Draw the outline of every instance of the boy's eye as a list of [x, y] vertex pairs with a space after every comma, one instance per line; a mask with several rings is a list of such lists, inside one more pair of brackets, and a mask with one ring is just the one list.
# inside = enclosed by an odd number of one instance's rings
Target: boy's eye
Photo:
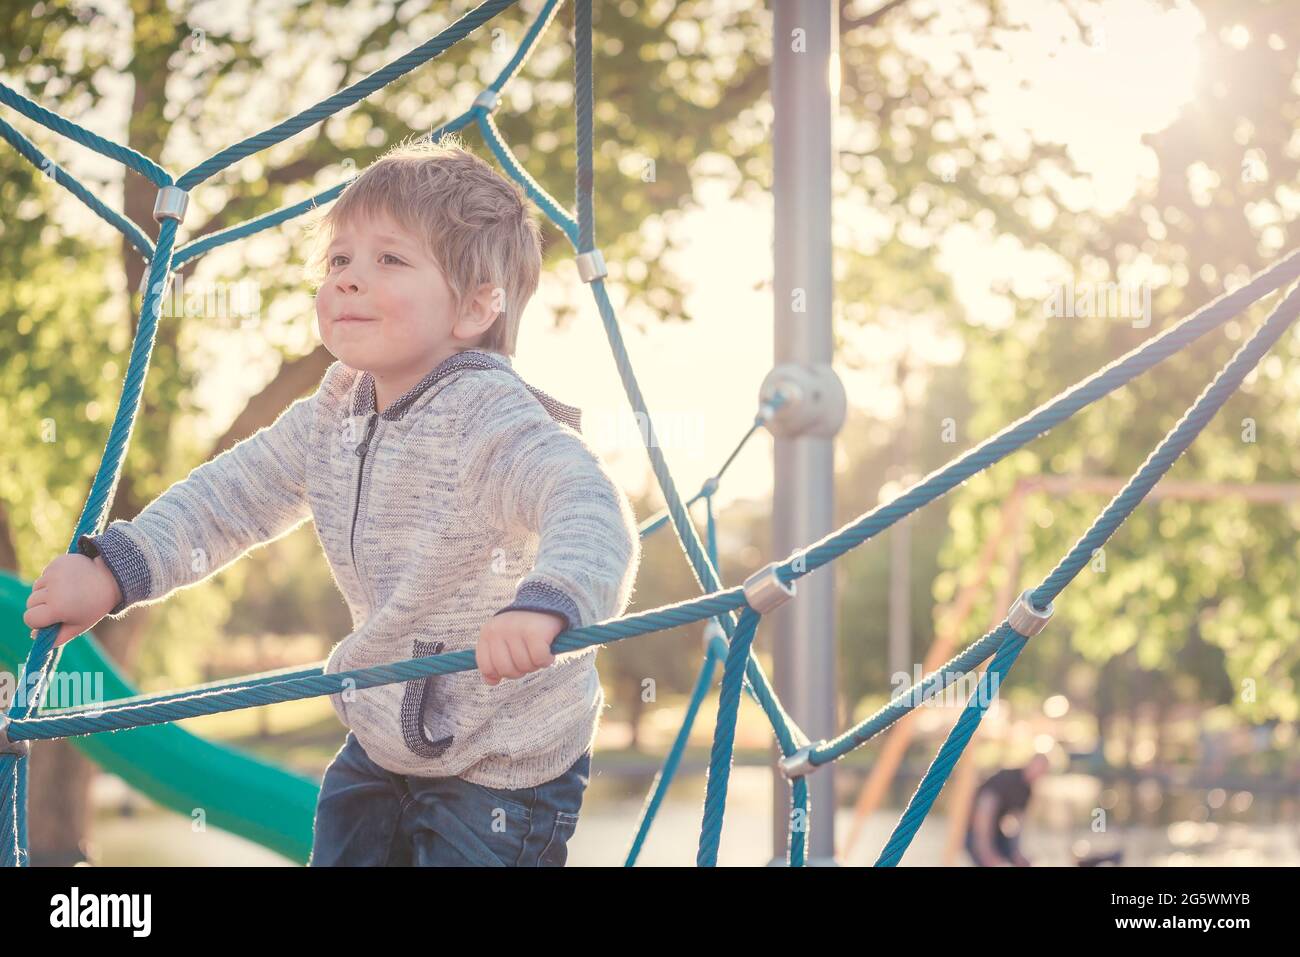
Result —
[[[348, 261], [348, 257], [344, 254], [335, 254], [329, 258], [329, 267], [336, 268], [345, 265]], [[405, 265], [404, 261], [396, 255], [389, 253], [385, 253], [381, 255], [381, 261], [387, 264]]]

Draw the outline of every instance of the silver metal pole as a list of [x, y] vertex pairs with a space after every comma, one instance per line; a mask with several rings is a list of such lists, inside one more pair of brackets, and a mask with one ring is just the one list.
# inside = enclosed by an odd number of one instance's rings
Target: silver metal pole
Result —
[[[838, 45], [838, 24], [834, 0], [776, 0], [774, 7], [774, 51], [771, 83], [774, 112], [774, 303], [776, 365], [799, 366], [825, 376], [831, 363], [833, 290], [831, 218], [832, 122], [838, 103], [829, 81], [832, 56]], [[834, 563], [797, 580], [797, 597], [771, 615], [765, 631], [773, 653], [775, 687], [790, 714], [812, 740], [832, 737], [836, 731], [835, 616]], [[776, 435], [774, 453], [773, 559], [780, 559], [833, 530], [833, 437], [843, 419], [842, 392], [838, 419], [795, 435]], [[811, 800], [809, 863], [833, 863], [834, 768], [827, 764], [810, 778]], [[790, 784], [774, 767], [773, 863], [786, 860]], [[806, 398], [825, 398], [816, 390]]]
[[[913, 659], [911, 636], [911, 566], [912, 537], [910, 521], [903, 520], [888, 530], [890, 551], [888, 616], [889, 622], [888, 643], [891, 683], [899, 673], [913, 675]], [[905, 358], [899, 362], [897, 381], [901, 399], [900, 430], [895, 444], [896, 464], [893, 477], [906, 486], [910, 475], [912, 438], [909, 410], [905, 388], [907, 373], [907, 363]]]

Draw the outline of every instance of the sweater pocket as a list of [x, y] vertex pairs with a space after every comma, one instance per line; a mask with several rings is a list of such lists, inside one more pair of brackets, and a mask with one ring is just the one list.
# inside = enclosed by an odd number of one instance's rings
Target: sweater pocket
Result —
[[[448, 730], [451, 724], [446, 707], [441, 698], [439, 684], [444, 676], [435, 675], [424, 679], [407, 682], [400, 706], [400, 728], [405, 746], [415, 755], [430, 759], [440, 757], [453, 743], [454, 737]], [[428, 642], [416, 639], [413, 644], [413, 657], [424, 657], [442, 653], [446, 644], [442, 641]]]

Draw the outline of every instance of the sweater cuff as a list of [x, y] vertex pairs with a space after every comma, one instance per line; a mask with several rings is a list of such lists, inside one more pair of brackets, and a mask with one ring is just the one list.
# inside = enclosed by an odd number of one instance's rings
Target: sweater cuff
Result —
[[581, 620], [580, 611], [575, 601], [563, 591], [546, 583], [531, 581], [520, 586], [512, 603], [494, 614], [500, 614], [507, 611], [521, 610], [550, 613], [558, 616], [564, 621], [566, 631], [579, 627]]
[[151, 577], [143, 554], [133, 542], [119, 531], [111, 527], [99, 536], [82, 535], [78, 541], [78, 552], [91, 558], [101, 557], [113, 576], [123, 597], [121, 602], [108, 613], [117, 616], [132, 605], [147, 598], [150, 592]]

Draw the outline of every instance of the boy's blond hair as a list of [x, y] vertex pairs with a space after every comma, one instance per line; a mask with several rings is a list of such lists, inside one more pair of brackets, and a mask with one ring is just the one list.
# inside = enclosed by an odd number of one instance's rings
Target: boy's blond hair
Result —
[[510, 356], [514, 355], [522, 311], [537, 290], [541, 269], [541, 236], [532, 205], [519, 187], [462, 146], [454, 132], [435, 144], [427, 139], [409, 139], [392, 147], [351, 182], [323, 216], [308, 227], [314, 241], [307, 267], [309, 277], [320, 284], [329, 272], [327, 250], [340, 226], [378, 213], [385, 213], [422, 240], [452, 291], [457, 315], [480, 285], [487, 282], [496, 292], [492, 305], [501, 310], [476, 347]]

